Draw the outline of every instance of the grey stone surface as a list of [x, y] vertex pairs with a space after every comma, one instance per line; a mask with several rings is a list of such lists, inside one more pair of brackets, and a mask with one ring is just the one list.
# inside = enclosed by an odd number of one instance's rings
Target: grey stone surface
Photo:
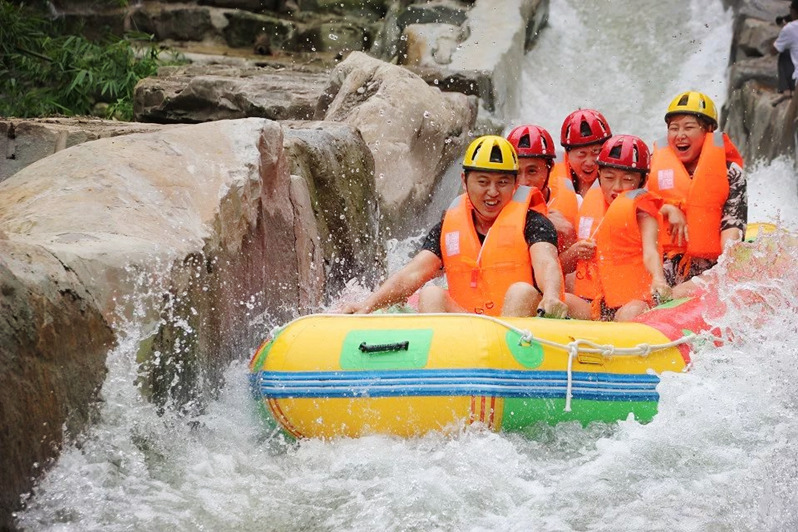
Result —
[[344, 122], [357, 128], [374, 155], [376, 188], [380, 200], [382, 225], [393, 234], [401, 234], [428, 203], [430, 195], [447, 167], [461, 155], [476, 117], [475, 103], [463, 94], [443, 92], [426, 84], [422, 79], [403, 68], [388, 64], [356, 51], [336, 67], [321, 99], [316, 118]]
[[156, 131], [162, 129], [163, 125], [122, 122], [87, 118], [0, 119], [0, 182], [23, 168], [38, 160], [75, 145], [93, 140], [139, 132]]
[[142, 79], [135, 89], [134, 112], [137, 121], [168, 123], [194, 123], [217, 120], [250, 117], [260, 117], [274, 120], [305, 119], [312, 118], [317, 101], [327, 81], [327, 73], [266, 67], [239, 67], [228, 65], [210, 65], [160, 69], [158, 77]]
[[92, 405], [105, 376], [105, 355], [115, 342], [114, 335], [81, 280], [70, 268], [42, 246], [10, 241], [0, 234], [0, 427], [0, 529], [9, 530], [12, 525], [12, 511], [19, 507], [19, 495], [30, 490], [34, 480], [52, 464], [66, 438], [78, 436], [91, 420], [94, 409]]

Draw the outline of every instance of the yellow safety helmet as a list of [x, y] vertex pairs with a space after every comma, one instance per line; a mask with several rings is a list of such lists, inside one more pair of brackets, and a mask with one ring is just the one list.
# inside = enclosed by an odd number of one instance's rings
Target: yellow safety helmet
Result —
[[518, 169], [518, 164], [517, 155], [511, 143], [503, 137], [494, 135], [487, 135], [476, 138], [467, 148], [463, 163], [464, 170], [473, 170], [495, 172], [517, 173]]
[[686, 91], [676, 96], [672, 101], [669, 106], [665, 116], [666, 124], [672, 115], [681, 114], [690, 114], [706, 118], [712, 123], [713, 127], [717, 127], [718, 123], [718, 116], [714, 102], [705, 94], [697, 91]]

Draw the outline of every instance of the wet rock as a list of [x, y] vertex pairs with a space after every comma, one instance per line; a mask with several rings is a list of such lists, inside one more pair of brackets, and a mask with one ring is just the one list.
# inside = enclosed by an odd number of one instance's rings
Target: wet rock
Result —
[[407, 26], [415, 24], [442, 24], [458, 26], [462, 25], [467, 19], [467, 9], [464, 5], [457, 2], [444, 0], [438, 0], [429, 2], [407, 6], [398, 17], [396, 22], [400, 30], [404, 30]]
[[361, 24], [343, 21], [332, 21], [309, 26], [303, 30], [298, 31], [294, 41], [290, 46], [293, 50], [305, 52], [327, 52], [360, 51], [367, 49], [371, 41], [371, 37], [367, 29]]
[[743, 17], [740, 20], [734, 43], [737, 49], [735, 58], [738, 60], [748, 57], [758, 57], [771, 55], [771, 51], [772, 45], [778, 34], [780, 28], [771, 21], [765, 21], [749, 17]]
[[0, 182], [21, 169], [38, 160], [64, 149], [87, 141], [139, 132], [156, 131], [165, 127], [160, 125], [133, 123], [83, 118], [15, 119], [0, 119]]
[[736, 62], [731, 66], [729, 76], [729, 90], [733, 91], [739, 88], [748, 81], [754, 80], [775, 90], [777, 86], [777, 58], [773, 55], [741, 60]]
[[280, 2], [277, 0], [197, 0], [198, 5], [205, 5], [222, 8], [226, 8], [257, 13], [268, 11], [276, 11]]
[[245, 11], [236, 10], [231, 12], [225, 12], [224, 16], [227, 21], [226, 25], [221, 31], [226, 43], [231, 47], [251, 47], [257, 38], [262, 35], [268, 36], [270, 48], [279, 49], [283, 47], [285, 43], [293, 34], [295, 27], [292, 23], [272, 16], [256, 14]]
[[519, 79], [524, 53], [547, 20], [548, 14], [548, 3], [543, 0], [504, 0], [486, 1], [480, 0], [475, 3], [469, 12], [469, 37], [456, 48], [446, 71], [442, 72], [441, 79], [453, 72], [472, 79], [486, 78], [490, 83], [478, 82], [474, 84], [481, 90], [479, 95], [486, 110], [501, 119], [516, 116], [520, 107]]
[[314, 217], [318, 222], [319, 238], [316, 242], [323, 251], [324, 276], [327, 280], [326, 291], [328, 297], [337, 295], [349, 279], [359, 279], [365, 287], [374, 285], [384, 271], [384, 247], [379, 235], [379, 210], [375, 192], [373, 156], [357, 129], [349, 125], [331, 122], [284, 122], [285, 146], [292, 176], [300, 176], [309, 191]]
[[[291, 132], [290, 149], [299, 180], [290, 177], [281, 125], [257, 118], [169, 128], [156, 133], [129, 135], [80, 144], [32, 164], [0, 184], [0, 229], [10, 240], [43, 247], [86, 286], [86, 296], [112, 324], [133, 314], [148, 340], [142, 343], [138, 357], [143, 367], [143, 388], [159, 404], [181, 405], [188, 411], [197, 411], [215, 393], [226, 365], [255, 347], [269, 327], [295, 317], [298, 309], [319, 308], [327, 280], [324, 259], [347, 259], [329, 267], [332, 276], [345, 271], [378, 273], [357, 254], [376, 252], [375, 201], [365, 199], [370, 192], [371, 159], [365, 145], [353, 129], [339, 123]], [[319, 238], [338, 238], [332, 247], [338, 255], [328, 254]], [[353, 182], [352, 190], [329, 191], [330, 186], [348, 187]], [[324, 219], [317, 225], [316, 212]]]
[[354, 52], [334, 69], [315, 116], [327, 120], [344, 122], [357, 128], [373, 153], [375, 165], [376, 188], [380, 201], [382, 219], [389, 232], [400, 234], [412, 225], [413, 220], [425, 207], [444, 170], [461, 155], [476, 117], [474, 101], [462, 94], [443, 92], [426, 84], [422, 79], [403, 68], [388, 64], [358, 52]]
[[315, 105], [327, 81], [327, 73], [316, 71], [306, 71], [276, 67], [238, 67], [230, 65], [208, 65], [170, 68], [161, 68], [158, 77], [142, 79], [136, 87], [134, 97], [134, 113], [137, 121], [167, 123], [194, 123], [217, 120], [250, 117], [261, 117], [275, 120], [308, 119], [313, 116]]
[[794, 154], [793, 137], [793, 120], [796, 114], [795, 106], [797, 102], [786, 101], [774, 107], [771, 103], [775, 94], [770, 88], [766, 87], [754, 80], [743, 82], [742, 86], [732, 91], [726, 106], [735, 112], [725, 112], [726, 119], [722, 127], [736, 143], [746, 163], [750, 164], [757, 160], [769, 161], [781, 155], [790, 155]]
[[105, 355], [114, 343], [114, 336], [81, 280], [71, 269], [42, 247], [8, 240], [0, 235], [0, 428], [0, 529], [12, 530], [12, 512], [19, 507], [19, 495], [30, 490], [34, 479], [44, 472], [56, 457], [65, 439], [77, 437], [89, 422], [94, 412], [94, 402], [105, 377]]
[[397, 58], [399, 54], [402, 33], [402, 29], [398, 26], [397, 19], [403, 9], [402, 2], [398, 0], [394, 0], [390, 4], [382, 24], [379, 25], [374, 37], [372, 45], [369, 51], [370, 55], [382, 60], [389, 62], [394, 62]]
[[256, 37], [253, 46], [253, 53], [260, 55], [272, 55], [271, 41], [270, 37], [266, 34], [262, 33]]
[[721, 118], [721, 127], [729, 134], [740, 150], [747, 163], [757, 160], [769, 161], [780, 155], [795, 155], [794, 126], [796, 115], [795, 104], [789, 100], [775, 106], [771, 105], [777, 95], [777, 59], [771, 52], [771, 45], [781, 28], [775, 23], [775, 17], [786, 15], [788, 11], [788, 3], [774, 0], [734, 0], [727, 3], [735, 9], [735, 20], [730, 71], [729, 94]]
[[297, 0], [298, 7], [301, 12], [312, 12], [320, 14], [333, 14], [368, 19], [366, 20], [376, 21], [384, 17], [388, 9], [387, 5], [389, 2], [385, 0]]
[[130, 24], [133, 29], [154, 35], [157, 40], [172, 39], [178, 41], [201, 41], [210, 34], [214, 33], [214, 25], [212, 19], [212, 8], [187, 4], [144, 3], [133, 10], [130, 15]]
[[406, 48], [403, 58], [403, 64], [421, 67], [434, 67], [451, 64], [452, 56], [458, 45], [466, 39], [468, 34], [465, 27], [447, 24], [414, 24], [406, 27], [404, 33]]

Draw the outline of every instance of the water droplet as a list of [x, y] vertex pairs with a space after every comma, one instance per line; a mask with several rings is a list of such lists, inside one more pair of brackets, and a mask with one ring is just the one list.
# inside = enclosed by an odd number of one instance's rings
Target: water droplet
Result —
[[338, 40], [338, 36], [332, 33], [327, 36], [331, 39], [331, 40], [336, 41]]
[[425, 110], [423, 114], [424, 118], [429, 118], [433, 115], [430, 112]]

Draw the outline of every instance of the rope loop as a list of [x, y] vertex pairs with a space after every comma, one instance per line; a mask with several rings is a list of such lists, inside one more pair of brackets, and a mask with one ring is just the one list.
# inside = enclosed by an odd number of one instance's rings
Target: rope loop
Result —
[[534, 342], [535, 338], [531, 331], [527, 330], [520, 330], [521, 334], [520, 336], [518, 346], [522, 345], [523, 343], [530, 344]]
[[614, 345], [610, 344], [606, 344], [601, 346], [601, 355], [606, 358], [610, 358], [611, 357], [615, 354], [615, 350], [616, 348]]
[[641, 349], [640, 357], [647, 357], [651, 354], [652, 350], [652, 346], [650, 344], [646, 343], [641, 343], [636, 346], [636, 348]]

